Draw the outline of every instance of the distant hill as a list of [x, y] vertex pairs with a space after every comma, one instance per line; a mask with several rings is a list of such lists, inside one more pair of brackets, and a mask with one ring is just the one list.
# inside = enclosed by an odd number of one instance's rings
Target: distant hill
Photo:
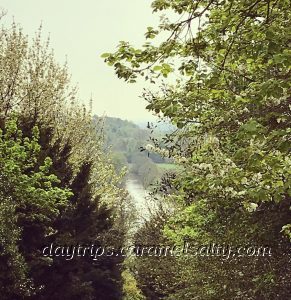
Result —
[[[118, 118], [110, 117], [104, 117], [104, 124], [105, 146], [108, 150], [109, 146], [113, 153], [113, 161], [116, 168], [118, 170], [125, 166], [129, 167], [131, 173], [133, 173], [138, 176], [145, 186], [149, 184], [152, 180], [152, 179], [157, 177], [159, 173], [156, 163], [163, 163], [166, 161], [160, 155], [153, 153], [149, 153], [140, 149], [150, 142], [149, 138], [151, 133], [150, 129], [143, 129], [132, 122]], [[149, 179], [147, 174], [151, 174]], [[94, 119], [98, 118], [96, 115]]]
[[[148, 156], [148, 152], [142, 152], [139, 150], [151, 141], [149, 140], [150, 134], [150, 129], [143, 129], [139, 126], [131, 121], [123, 120], [119, 118], [109, 117], [105, 117], [104, 120], [105, 147], [111, 147], [112, 151], [115, 152], [121, 153], [125, 156], [128, 163], [132, 163], [132, 158], [138, 155]], [[163, 162], [163, 159], [158, 155], [150, 153], [150, 159], [156, 162]]]
[[114, 152], [121, 152], [126, 156], [128, 163], [131, 163], [132, 156], [137, 153], [140, 154], [140, 148], [146, 144], [149, 137], [149, 131], [141, 128], [137, 125], [129, 121], [111, 117], [105, 117], [104, 127], [105, 137], [106, 146], [111, 146]]

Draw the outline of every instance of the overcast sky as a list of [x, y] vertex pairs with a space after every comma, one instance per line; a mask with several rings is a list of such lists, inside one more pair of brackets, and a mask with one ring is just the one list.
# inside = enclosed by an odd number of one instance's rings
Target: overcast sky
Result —
[[20, 24], [29, 36], [33, 36], [42, 22], [45, 38], [50, 32], [51, 45], [55, 52], [56, 60], [62, 63], [67, 56], [68, 63], [73, 83], [78, 83], [80, 98], [86, 102], [93, 95], [93, 112], [99, 115], [105, 114], [111, 116], [136, 121], [145, 121], [154, 119], [145, 109], [146, 103], [139, 96], [144, 85], [142, 81], [136, 84], [127, 84], [115, 76], [113, 68], [106, 65], [100, 55], [105, 52], [113, 52], [121, 39], [140, 45], [144, 40], [144, 34], [147, 26], [157, 24], [158, 16], [152, 15], [151, 0], [82, 0], [51, 0], [47, 1], [33, 0], [2, 0], [1, 5], [8, 13], [5, 19], [10, 22], [14, 18], [16, 22]]

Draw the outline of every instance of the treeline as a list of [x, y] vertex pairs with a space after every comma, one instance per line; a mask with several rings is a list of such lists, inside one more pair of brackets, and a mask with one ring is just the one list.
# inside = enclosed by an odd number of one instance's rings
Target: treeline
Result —
[[145, 148], [148, 143], [152, 143], [152, 139], [162, 136], [162, 133], [157, 130], [155, 132], [155, 137], [151, 136], [151, 129], [142, 129], [137, 125], [129, 121], [111, 117], [99, 118], [95, 116], [95, 120], [104, 122], [104, 129], [105, 149], [111, 149], [112, 153], [112, 162], [118, 172], [121, 172], [124, 167], [127, 167], [128, 173], [133, 175], [139, 179], [145, 188], [149, 187], [149, 186], [160, 178], [161, 173], [159, 169], [156, 165], [156, 163], [165, 163], [167, 160], [157, 153], [150, 153]]
[[[149, 103], [147, 108], [162, 117], [168, 117], [180, 130], [168, 137], [167, 149], [156, 147], [156, 151], [170, 157], [181, 166], [183, 171], [170, 178], [164, 178], [160, 190], [161, 196], [175, 208], [173, 212], [160, 212], [136, 234], [136, 243], [140, 245], [183, 245], [185, 240], [196, 247], [212, 243], [234, 247], [247, 247], [264, 246], [271, 249], [271, 255], [255, 256], [252, 249], [247, 255], [240, 256], [233, 252], [228, 260], [218, 256], [197, 256], [140, 257], [132, 264], [132, 272], [147, 299], [198, 299], [202, 300], [233, 299], [279, 299], [290, 300], [291, 282], [290, 246], [291, 232], [291, 166], [290, 147], [291, 143], [290, 80], [291, 54], [290, 50], [291, 14], [290, 1], [281, 0], [259, 1], [172, 1], [156, 0], [151, 2], [153, 11], [165, 14], [157, 28], [147, 27], [145, 44], [139, 50], [127, 42], [120, 42], [117, 52], [104, 54], [105, 61], [114, 68], [118, 77], [134, 83], [140, 75], [154, 84], [153, 88], [144, 92], [144, 97]], [[177, 16], [176, 21], [172, 21], [173, 15]]]
[[89, 255], [68, 260], [59, 253], [52, 257], [44, 256], [43, 248], [51, 245], [58, 246], [73, 246], [108, 245], [117, 247], [123, 245], [125, 230], [125, 219], [124, 204], [126, 196], [123, 190], [118, 187], [120, 180], [108, 155], [103, 151], [102, 124], [93, 122], [90, 111], [78, 103], [75, 87], [71, 85], [66, 65], [62, 66], [57, 63], [49, 46], [49, 41], [42, 41], [40, 29], [31, 42], [20, 27], [14, 23], [10, 26], [0, 29], [0, 212], [0, 298], [4, 300], [33, 299], [120, 299], [122, 295], [121, 258], [103, 256], [94, 262]]

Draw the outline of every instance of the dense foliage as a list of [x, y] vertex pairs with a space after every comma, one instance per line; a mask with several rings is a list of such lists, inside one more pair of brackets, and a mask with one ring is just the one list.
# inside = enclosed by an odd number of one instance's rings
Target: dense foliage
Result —
[[[0, 183], [1, 199], [1, 262], [1, 294], [8, 298], [13, 298], [13, 295], [23, 292], [29, 294], [28, 260], [30, 264], [40, 264], [42, 260], [41, 252], [39, 247], [47, 235], [51, 234], [54, 222], [64, 209], [71, 194], [68, 190], [57, 188], [59, 181], [57, 177], [49, 172], [52, 162], [50, 158], [45, 158], [42, 165], [37, 165], [40, 149], [38, 142], [38, 132], [34, 127], [32, 139], [22, 137], [22, 132], [18, 130], [15, 122], [9, 122], [4, 133], [0, 130], [0, 153], [1, 179]], [[19, 244], [20, 237], [22, 238]]]
[[[244, 245], [269, 245], [273, 251], [271, 257], [259, 257], [237, 258], [224, 262], [219, 259], [179, 258], [175, 260], [176, 268], [156, 268], [156, 260], [148, 258], [147, 276], [156, 280], [140, 280], [141, 287], [150, 299], [289, 299], [291, 290], [290, 249], [290, 209], [291, 191], [290, 124], [291, 100], [290, 96], [291, 30], [290, 18], [291, 2], [286, 0], [236, 0], [191, 1], [157, 0], [152, 2], [153, 12], [166, 12], [158, 28], [148, 27], [145, 35], [147, 42], [138, 50], [126, 42], [120, 42], [117, 52], [104, 54], [105, 61], [114, 68], [118, 77], [134, 83], [140, 75], [156, 84], [154, 88], [144, 93], [144, 97], [149, 103], [147, 108], [160, 116], [167, 117], [180, 128], [176, 135], [168, 138], [168, 151], [163, 151], [184, 167], [183, 172], [170, 181], [172, 193], [166, 197], [179, 204], [179, 208], [163, 224], [160, 238], [180, 244], [186, 236], [192, 242], [205, 244], [212, 241], [219, 244]], [[169, 282], [169, 289], [158, 277]], [[170, 280], [173, 276], [176, 280], [174, 286]], [[143, 268], [137, 261], [138, 269]], [[179, 21], [172, 21], [176, 16]], [[157, 83], [161, 89], [156, 90]]]
[[75, 88], [71, 86], [67, 67], [56, 63], [48, 42], [42, 42], [40, 29], [31, 43], [18, 25], [13, 24], [9, 27], [1, 27], [0, 35], [0, 186], [0, 298], [9, 300], [28, 299], [120, 299], [122, 295], [121, 258], [104, 256], [94, 262], [90, 256], [80, 256], [69, 260], [59, 255], [49, 257], [44, 255], [43, 249], [52, 244], [56, 246], [100, 245], [119, 246], [123, 244], [125, 231], [125, 217], [124, 204], [126, 197], [125, 191], [119, 187], [120, 180], [110, 159], [110, 153], [103, 150], [102, 127], [100, 123], [93, 123], [91, 114], [85, 107], [78, 104]]
[[[149, 153], [145, 148], [147, 144], [151, 142], [150, 139], [155, 139], [163, 134], [159, 131], [155, 131], [155, 138], [150, 137], [150, 129], [142, 129], [137, 125], [132, 122], [111, 117], [104, 117], [104, 123], [105, 149], [111, 149], [112, 153], [112, 161], [117, 171], [121, 173], [127, 166], [128, 174], [138, 178], [144, 187], [147, 188], [158, 180], [162, 174], [156, 164], [157, 163], [164, 163], [165, 159], [160, 155], [156, 153]], [[98, 117], [94, 117], [97, 121]], [[124, 176], [124, 181], [127, 179]]]

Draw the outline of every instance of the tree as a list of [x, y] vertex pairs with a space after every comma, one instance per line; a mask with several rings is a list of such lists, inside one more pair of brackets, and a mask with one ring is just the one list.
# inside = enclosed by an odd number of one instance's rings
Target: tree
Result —
[[133, 162], [132, 172], [139, 177], [140, 180], [144, 187], [147, 188], [156, 181], [158, 180], [159, 173], [158, 170], [157, 166], [147, 157], [140, 153], [138, 153], [132, 157], [132, 164]]
[[[180, 242], [186, 236], [200, 243], [206, 243], [212, 240], [222, 243], [239, 244], [265, 244], [272, 247], [275, 256], [268, 260], [269, 268], [263, 259], [239, 259], [227, 264], [215, 260], [182, 262], [181, 275], [181, 289], [176, 291], [168, 299], [219, 299], [288, 299], [291, 279], [290, 260], [290, 198], [291, 194], [290, 165], [290, 64], [291, 60], [290, 43], [290, 1], [281, 0], [233, 1], [190, 1], [157, 0], [152, 2], [154, 12], [170, 10], [180, 18], [176, 23], [163, 16], [158, 28], [148, 27], [146, 34], [147, 41], [140, 50], [125, 42], [120, 42], [117, 52], [104, 54], [105, 61], [114, 68], [118, 77], [133, 83], [140, 76], [162, 86], [157, 92], [146, 91], [143, 96], [149, 103], [147, 108], [162, 116], [167, 117], [180, 129], [175, 136], [168, 140], [170, 156], [184, 167], [184, 172], [172, 181], [177, 191], [169, 197], [182, 206], [171, 220], [165, 224], [164, 233], [175, 242]], [[152, 38], [169, 35], [163, 42], [151, 43]], [[190, 270], [196, 270], [195, 274], [188, 276]]]
[[[2, 27], [0, 31], [0, 82], [0, 127], [6, 130], [10, 121], [14, 119], [21, 134], [15, 131], [7, 139], [7, 145], [0, 152], [5, 169], [0, 168], [0, 179], [4, 180], [0, 186], [0, 198], [2, 210], [0, 214], [0, 233], [4, 235], [1, 241], [5, 246], [3, 254], [1, 248], [1, 270], [0, 275], [2, 296], [8, 300], [27, 299], [98, 299], [104, 299], [107, 291], [109, 299], [119, 299], [121, 295], [121, 259], [106, 257], [93, 264], [90, 258], [80, 258], [75, 261], [67, 261], [58, 257], [43, 257], [42, 248], [54, 242], [64, 246], [98, 241], [104, 245], [122, 245], [124, 236], [125, 211], [124, 206], [126, 194], [119, 184], [123, 174], [117, 174], [111, 160], [111, 153], [104, 151], [102, 127], [101, 122], [93, 122], [91, 112], [84, 106], [79, 104], [76, 94], [76, 88], [71, 85], [67, 65], [62, 66], [57, 63], [49, 46], [49, 41], [43, 42], [40, 28], [32, 42], [23, 34], [23, 30], [14, 23], [10, 28]], [[13, 163], [10, 163], [9, 153], [13, 153]], [[3, 274], [9, 268], [9, 275]]]
[[[94, 262], [91, 257], [75, 257], [74, 260], [66, 260], [62, 257], [54, 258], [52, 263], [49, 268], [44, 268], [37, 273], [35, 280], [39, 286], [46, 286], [37, 296], [36, 299], [80, 299], [94, 299], [98, 298], [105, 299], [107, 294], [108, 299], [119, 299], [121, 296], [121, 273], [118, 266], [122, 261], [120, 258], [110, 257], [99, 257], [98, 261]], [[73, 195], [69, 199], [70, 204], [65, 212], [56, 220], [55, 227], [55, 234], [51, 236], [48, 244], [53, 243], [56, 245], [81, 245], [89, 247], [92, 243], [100, 246], [109, 245], [113, 243], [112, 239], [116, 239], [118, 244], [123, 241], [122, 230], [120, 230], [114, 237], [111, 231], [114, 226], [112, 216], [114, 211], [104, 204], [100, 203], [100, 197], [94, 199], [92, 193], [92, 187], [89, 180], [92, 169], [92, 163], [87, 162], [83, 164], [79, 172], [70, 186]]]
[[32, 266], [39, 264], [47, 264], [50, 262], [45, 262], [40, 252], [40, 243], [46, 241], [53, 230], [53, 223], [65, 207], [68, 199], [72, 195], [69, 190], [57, 187], [59, 180], [56, 176], [50, 173], [50, 169], [52, 162], [50, 158], [45, 158], [39, 166], [36, 165], [39, 163], [38, 157], [41, 149], [38, 143], [38, 130], [34, 127], [32, 139], [24, 138], [21, 131], [18, 129], [15, 121], [9, 121], [4, 132], [0, 129], [0, 195], [1, 215], [0, 219], [1, 243], [0, 262], [1, 260], [1, 291], [3, 299], [9, 299], [31, 295], [36, 292], [32, 287], [33, 282], [30, 275]]

